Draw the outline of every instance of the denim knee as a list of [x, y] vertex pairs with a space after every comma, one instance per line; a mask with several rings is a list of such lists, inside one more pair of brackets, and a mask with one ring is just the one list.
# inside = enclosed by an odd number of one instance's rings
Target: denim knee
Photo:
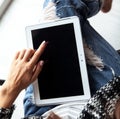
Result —
[[26, 90], [25, 95], [24, 102], [23, 100], [24, 106], [24, 115], [27, 116], [40, 116], [47, 111], [53, 108], [54, 107], [56, 106], [45, 106], [41, 107], [34, 104], [33, 97], [33, 88], [31, 84]]

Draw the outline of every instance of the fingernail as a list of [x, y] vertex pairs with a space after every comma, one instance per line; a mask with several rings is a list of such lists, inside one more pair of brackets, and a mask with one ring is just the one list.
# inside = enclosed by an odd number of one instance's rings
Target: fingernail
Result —
[[44, 44], [46, 41], [45, 40], [41, 43]]
[[42, 66], [44, 65], [44, 61], [40, 61], [39, 63], [41, 67]]
[[44, 40], [42, 43], [43, 44], [48, 45], [49, 42]]

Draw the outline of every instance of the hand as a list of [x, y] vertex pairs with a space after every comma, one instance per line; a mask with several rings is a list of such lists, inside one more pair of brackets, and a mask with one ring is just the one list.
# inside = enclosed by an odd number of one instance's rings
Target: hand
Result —
[[102, 12], [106, 13], [110, 11], [112, 6], [112, 0], [104, 0], [103, 5], [101, 9]]
[[52, 112], [51, 112], [49, 116], [48, 115], [47, 119], [61, 119], [59, 116]]
[[44, 61], [39, 61], [38, 63], [39, 58], [43, 52], [47, 44], [45, 41], [44, 41], [36, 51], [32, 49], [28, 49], [17, 52], [12, 62], [10, 70], [8, 77], [8, 78], [5, 82], [0, 88], [0, 107], [10, 107], [18, 95], [21, 91], [21, 90], [26, 88], [28, 86], [33, 82], [35, 81], [38, 75], [41, 71], [44, 63]]

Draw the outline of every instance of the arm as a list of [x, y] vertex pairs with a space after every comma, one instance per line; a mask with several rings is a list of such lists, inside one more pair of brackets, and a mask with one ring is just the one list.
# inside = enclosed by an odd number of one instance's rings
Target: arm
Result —
[[23, 50], [19, 52], [17, 52], [12, 62], [9, 74], [7, 79], [4, 83], [0, 88], [0, 107], [3, 108], [10, 108], [13, 104], [13, 103], [21, 91], [26, 88], [30, 84], [35, 81], [38, 75], [41, 71], [44, 63], [43, 61], [39, 61], [38, 63], [39, 58], [43, 52], [47, 44], [44, 40], [42, 43], [36, 51], [32, 49]]

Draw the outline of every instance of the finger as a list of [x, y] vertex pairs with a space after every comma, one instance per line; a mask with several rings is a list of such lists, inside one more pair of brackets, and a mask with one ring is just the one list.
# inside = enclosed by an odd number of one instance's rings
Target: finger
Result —
[[44, 61], [40, 61], [36, 66], [34, 70], [33, 76], [32, 76], [31, 80], [32, 82], [36, 80], [43, 67], [44, 63]]
[[14, 58], [15, 60], [18, 59], [20, 52], [19, 50], [17, 53], [16, 51]]
[[26, 61], [29, 61], [32, 56], [33, 56], [35, 52], [36, 51], [32, 49], [28, 49], [25, 53], [24, 57], [22, 58]]
[[21, 59], [23, 58], [26, 51], [26, 49], [22, 49], [24, 50], [21, 50], [18, 58]]
[[46, 47], [47, 43], [48, 42], [43, 41], [39, 47], [34, 54], [29, 63], [31, 67], [34, 67], [36, 63], [37, 63], [39, 58], [44, 51]]

